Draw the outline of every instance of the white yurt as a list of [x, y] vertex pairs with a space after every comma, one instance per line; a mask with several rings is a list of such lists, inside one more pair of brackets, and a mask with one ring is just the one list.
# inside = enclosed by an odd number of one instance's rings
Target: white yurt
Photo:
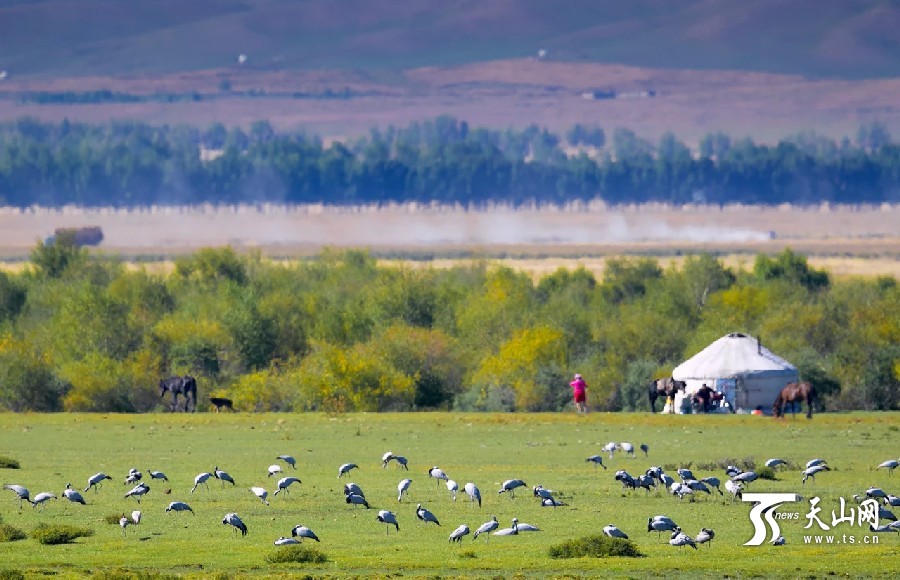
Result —
[[[788, 383], [799, 381], [799, 373], [796, 367], [763, 346], [757, 338], [741, 333], [731, 333], [715, 341], [697, 354], [674, 369], [671, 377], [686, 382], [687, 401], [704, 384], [723, 394], [725, 400], [733, 409], [751, 411], [759, 407], [767, 414], [771, 413], [772, 406], [781, 389]], [[675, 411], [680, 413], [686, 406], [676, 399]]]

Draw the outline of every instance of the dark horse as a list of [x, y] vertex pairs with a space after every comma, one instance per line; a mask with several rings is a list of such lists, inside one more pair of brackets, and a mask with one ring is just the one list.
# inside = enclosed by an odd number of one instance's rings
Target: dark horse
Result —
[[185, 399], [184, 411], [187, 412], [189, 407], [192, 412], [195, 410], [197, 398], [197, 384], [195, 378], [189, 375], [181, 377], [177, 376], [159, 380], [160, 394], [161, 398], [169, 391], [172, 395], [172, 413], [177, 409], [177, 401], [179, 395], [183, 395]]
[[649, 400], [652, 412], [655, 413], [655, 403], [658, 397], [674, 397], [676, 391], [685, 389], [687, 384], [683, 381], [677, 381], [669, 377], [652, 381], [649, 386], [648, 393]]
[[773, 405], [773, 413], [774, 417], [779, 417], [783, 416], [784, 407], [787, 403], [791, 403], [792, 416], [796, 416], [796, 410], [795, 403], [805, 401], [807, 408], [806, 418], [812, 418], [813, 404], [817, 395], [814, 386], [808, 382], [800, 382], [796, 383], [788, 383], [781, 391], [777, 397]]

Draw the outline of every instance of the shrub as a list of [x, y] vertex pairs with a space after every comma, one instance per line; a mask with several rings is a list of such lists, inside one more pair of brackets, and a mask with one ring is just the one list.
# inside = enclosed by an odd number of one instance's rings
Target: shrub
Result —
[[121, 517], [125, 514], [115, 513], [108, 514], [102, 519], [108, 524], [115, 525], [119, 525]]
[[88, 537], [93, 535], [93, 530], [70, 525], [58, 524], [40, 524], [31, 532], [31, 537], [43, 544], [52, 545], [69, 543], [73, 540], [80, 537]]
[[4, 569], [0, 571], [0, 580], [24, 580], [25, 576], [24, 573], [19, 570], [15, 569]]
[[294, 545], [281, 548], [265, 557], [267, 562], [276, 564], [281, 563], [323, 563], [327, 561], [327, 557], [323, 554], [312, 548], [308, 548], [301, 545]]
[[630, 540], [614, 538], [603, 535], [597, 535], [571, 540], [551, 546], [549, 550], [549, 556], [556, 559], [567, 558], [590, 557], [602, 558], [609, 557], [640, 557], [644, 556]]
[[769, 467], [763, 466], [756, 470], [756, 472], [760, 479], [769, 480], [776, 480], [777, 478], [774, 470]]
[[96, 571], [91, 577], [96, 580], [151, 580], [175, 578], [177, 576], [166, 575], [155, 572], [139, 571], [135, 571], [123, 568], [115, 568], [113, 569]]
[[20, 469], [20, 464], [17, 460], [4, 456], [0, 456], [0, 468], [13, 469]]
[[25, 533], [12, 525], [6, 524], [0, 524], [0, 542], [8, 542], [25, 539], [27, 537]]

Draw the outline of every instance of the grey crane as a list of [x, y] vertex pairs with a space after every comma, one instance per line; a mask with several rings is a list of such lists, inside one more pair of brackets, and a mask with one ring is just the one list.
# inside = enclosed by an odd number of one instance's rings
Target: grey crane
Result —
[[900, 507], [900, 497], [892, 494], [888, 494], [883, 500], [885, 505], [889, 505], [893, 507]]
[[711, 494], [711, 491], [704, 482], [696, 480], [687, 480], [682, 483], [687, 486], [694, 491], [698, 491], [708, 493], [706, 494]]
[[389, 526], [391, 525], [395, 526], [396, 529], [399, 533], [399, 525], [396, 516], [393, 512], [386, 510], [380, 510], [376, 518], [379, 522], [386, 524], [386, 534], [389, 534]]
[[222, 521], [223, 525], [232, 525], [236, 534], [236, 530], [240, 530], [242, 536], [246, 536], [248, 533], [248, 529], [246, 525], [240, 518], [236, 513], [231, 512], [225, 515]]
[[786, 541], [783, 535], [778, 537], [770, 542], [773, 546], [781, 546], [786, 544]]
[[891, 475], [893, 474], [893, 470], [900, 465], [900, 461], [894, 459], [885, 461], [878, 465], [877, 469], [886, 468]]
[[882, 499], [887, 497], [887, 495], [881, 488], [871, 487], [865, 491], [865, 497]]
[[642, 443], [639, 447], [646, 457], [648, 456], [649, 452], [649, 446], [646, 444]]
[[471, 482], [469, 482], [464, 485], [464, 490], [470, 499], [470, 501], [477, 501], [479, 507], [481, 507], [481, 495], [480, 491], [476, 485]]
[[23, 500], [31, 503], [29, 490], [23, 486], [15, 484], [4, 484], [4, 489], [10, 490], [14, 492], [18, 497], [20, 501], [20, 510], [22, 507], [22, 502]]
[[193, 510], [187, 503], [179, 501], [172, 501], [167, 507], [165, 511], [167, 513], [171, 511], [178, 512], [184, 511], [188, 511], [194, 514]]
[[39, 511], [43, 511], [45, 502], [49, 501], [51, 499], [57, 499], [57, 496], [49, 492], [41, 492], [36, 495], [32, 501], [32, 509], [40, 504], [41, 508]]
[[448, 541], [453, 542], [461, 543], [463, 537], [469, 534], [470, 530], [468, 526], [464, 524], [462, 524], [453, 531], [450, 535]]
[[733, 465], [729, 465], [725, 468], [725, 472], [729, 477], [729, 478], [733, 477], [741, 473], [743, 471], [737, 467]]
[[490, 516], [492, 519], [484, 523], [474, 532], [473, 536], [473, 540], [477, 539], [478, 536], [482, 534], [488, 534], [488, 541], [491, 532], [495, 531], [499, 526], [498, 520], [495, 515]]
[[720, 494], [720, 495], [724, 495], [720, 488], [721, 481], [718, 478], [713, 476], [705, 477], [700, 480], [700, 481], [710, 486], [715, 488]]
[[141, 482], [141, 483], [134, 487], [128, 492], [124, 496], [125, 498], [130, 497], [134, 497], [140, 504], [141, 497], [149, 492], [150, 488], [145, 482]]
[[623, 442], [619, 444], [619, 448], [625, 453], [630, 455], [633, 459], [636, 457], [635, 453], [635, 449], [633, 444], [629, 442]]
[[601, 448], [601, 450], [609, 453], [610, 460], [611, 459], [612, 459], [615, 451], [617, 448], [617, 444], [614, 442], [610, 442]]
[[686, 468], [678, 468], [676, 471], [680, 477], [684, 480], [695, 479], [693, 474], [691, 470]]
[[731, 478], [733, 481], [740, 482], [746, 485], [758, 479], [758, 474], [753, 471], [746, 471], [740, 473], [736, 475]]
[[348, 473], [353, 469], [356, 468], [358, 469], [358, 465], [353, 463], [344, 463], [339, 468], [339, 478]]
[[517, 535], [522, 532], [537, 531], [541, 531], [537, 527], [530, 524], [520, 524], [518, 518], [513, 517], [512, 520], [512, 526], [509, 528], [505, 528], [495, 531], [492, 535], [502, 536], [513, 535]]
[[289, 492], [288, 487], [294, 483], [302, 483], [300, 479], [292, 476], [287, 476], [279, 480], [277, 484], [277, 488], [273, 495], [277, 495], [282, 491]]
[[439, 526], [441, 525], [438, 520], [434, 514], [427, 509], [423, 508], [421, 504], [417, 504], [416, 514], [417, 518], [423, 522], [427, 525], [428, 522], [432, 522]]
[[93, 487], [96, 492], [99, 487], [102, 487], [102, 482], [105, 480], [111, 480], [112, 478], [104, 473], [100, 472], [88, 478], [88, 485], [83, 491], [86, 492]]
[[623, 532], [623, 531], [613, 524], [608, 524], [603, 529], [603, 533], [608, 536], [614, 538], [629, 539], [628, 535]]
[[647, 532], [656, 531], [660, 536], [662, 531], [675, 531], [678, 527], [672, 520], [664, 516], [656, 516], [660, 519], [648, 518]]
[[407, 478], [400, 481], [397, 488], [398, 490], [398, 503], [402, 500], [403, 495], [408, 492], [408, 490], [413, 480]]
[[277, 474], [282, 473], [282, 467], [278, 464], [273, 464], [268, 467], [267, 471], [268, 473], [268, 477], [270, 477]]
[[816, 459], [809, 460], [806, 465], [807, 468], [819, 465], [823, 465], [827, 463], [826, 460], [819, 458], [814, 458]]
[[388, 451], [383, 454], [382, 459], [382, 467], [386, 469], [389, 463], [394, 457], [394, 456], [393, 452], [389, 451]]
[[202, 483], [202, 484], [206, 485], [208, 491], [208, 485], [207, 480], [214, 475], [208, 472], [204, 472], [197, 475], [194, 479], [194, 485], [191, 490], [191, 493], [194, 493], [195, 489]]
[[67, 483], [66, 488], [62, 493], [65, 498], [71, 502], [86, 505], [86, 503], [82, 495], [76, 490], [72, 487], [71, 483]]
[[267, 502], [268, 493], [265, 488], [257, 486], [253, 486], [248, 490], [250, 491], [259, 498], [262, 503], [267, 506], [271, 505]]
[[715, 532], [711, 529], [703, 527], [694, 539], [697, 544], [701, 544], [706, 543], [711, 547], [711, 542], [715, 535]]
[[169, 481], [166, 475], [162, 472], [148, 469], [147, 472], [150, 475], [151, 479], [160, 479], [167, 482]]
[[359, 495], [365, 497], [365, 495], [362, 489], [355, 483], [351, 482], [346, 484], [345, 483], [343, 490], [345, 495], [349, 495], [354, 494]]
[[397, 466], [407, 471], [408, 471], [408, 461], [406, 457], [397, 455], [392, 459], [397, 463]]
[[765, 461], [765, 466], [774, 469], [780, 465], [786, 465], [785, 461], [779, 458], [772, 458]]
[[809, 467], [802, 472], [803, 478], [801, 483], [804, 484], [810, 478], [814, 479], [816, 474], [825, 471], [829, 471], [830, 469], [827, 465], [823, 464], [817, 464]]
[[124, 485], [133, 485], [142, 479], [142, 473], [135, 468], [130, 468], [129, 472], [124, 481]]
[[510, 492], [510, 497], [513, 498], [515, 497], [515, 489], [522, 487], [527, 487], [527, 484], [523, 480], [517, 479], [511, 479], [503, 482], [499, 491], [498, 490], [498, 495], [503, 493]]
[[730, 479], [725, 481], [725, 487], [728, 492], [732, 494], [733, 497], [732, 502], [737, 498], [742, 498], [743, 487], [741, 483]]
[[216, 466], [213, 472], [215, 478], [220, 480], [223, 488], [226, 481], [232, 483], [233, 487], [235, 484], [233, 478], [226, 472], [220, 469]]
[[683, 483], [678, 482], [674, 482], [670, 487], [670, 493], [678, 496], [681, 501], [686, 496], [690, 497], [689, 501], [693, 502], [694, 500], [693, 489], [689, 486]]
[[533, 525], [525, 523], [521, 523], [517, 518], [513, 518], [513, 520], [519, 533], [524, 532], [533, 532], [540, 531], [540, 529]]
[[347, 504], [356, 505], [362, 505], [369, 509], [370, 507], [365, 497], [357, 494], [352, 493], [345, 496], [345, 500]]
[[123, 514], [119, 520], [119, 524], [123, 531], [123, 537], [127, 537], [127, 527], [132, 523], [130, 519], [123, 513]]
[[542, 499], [553, 499], [553, 490], [546, 489], [540, 484], [533, 487], [533, 496], [538, 497]]
[[442, 480], [446, 482], [449, 478], [446, 473], [437, 466], [434, 466], [428, 470], [428, 475], [436, 480], [436, 485], [440, 486], [439, 485]]
[[554, 507], [567, 506], [568, 504], [564, 502], [551, 497], [549, 498], [542, 498], [541, 503], [542, 507]]
[[644, 488], [649, 494], [650, 489], [656, 487], [656, 480], [653, 476], [646, 474], [642, 474], [635, 479], [637, 486]]
[[298, 524], [292, 528], [291, 533], [292, 537], [306, 538], [315, 540], [316, 542], [320, 542], [319, 537], [309, 528], [301, 524]]
[[294, 538], [287, 538], [282, 536], [274, 541], [274, 545], [278, 546], [289, 545], [297, 545], [301, 542]]
[[449, 479], [445, 481], [448, 490], [451, 494], [453, 501], [456, 501], [457, 497], [457, 492], [459, 488], [458, 484], [455, 480]]
[[296, 469], [296, 460], [293, 456], [287, 455], [280, 455], [276, 458], [283, 461], [294, 469]]
[[679, 527], [673, 532], [669, 541], [670, 545], [677, 547], [692, 546], [696, 551], [697, 546], [694, 540], [689, 536], [683, 533]]
[[591, 462], [595, 464], [595, 469], [597, 465], [601, 466], [605, 469], [607, 469], [606, 465], [603, 464], [603, 459], [601, 455], [593, 455], [584, 460], [587, 462]]
[[138, 510], [133, 510], [131, 516], [131, 521], [133, 525], [139, 525], [141, 521], [142, 516], [142, 512]]
[[614, 479], [621, 482], [623, 486], [623, 489], [627, 488], [636, 489], [638, 485], [636, 481], [633, 476], [632, 476], [624, 470], [618, 470], [615, 475]]

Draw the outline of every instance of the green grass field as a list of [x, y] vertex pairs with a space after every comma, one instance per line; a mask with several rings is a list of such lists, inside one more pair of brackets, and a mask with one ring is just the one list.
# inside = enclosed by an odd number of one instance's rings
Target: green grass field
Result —
[[[820, 456], [834, 468], [801, 486], [799, 468], [780, 471], [775, 481], [757, 480], [748, 491], [794, 492], [821, 499], [822, 519], [828, 523], [840, 500], [874, 485], [900, 495], [900, 475], [874, 469], [880, 462], [900, 456], [900, 414], [839, 414], [783, 420], [748, 416], [653, 416], [645, 414], [420, 414], [337, 415], [227, 414], [168, 415], [0, 414], [0, 455], [20, 461], [21, 469], [0, 469], [1, 482], [27, 486], [33, 495], [48, 490], [60, 496], [68, 481], [82, 491], [89, 476], [101, 470], [114, 477], [99, 490], [86, 492], [87, 507], [60, 500], [49, 502], [43, 512], [26, 505], [20, 512], [14, 492], [0, 491], [0, 518], [29, 534], [39, 523], [65, 523], [93, 528], [95, 534], [67, 545], [49, 546], [30, 538], [0, 545], [0, 571], [19, 571], [30, 577], [50, 575], [124, 577], [163, 575], [238, 577], [307, 574], [315, 576], [511, 576], [540, 577], [704, 575], [750, 577], [888, 576], [897, 570], [900, 535], [879, 533], [877, 546], [862, 543], [869, 531], [841, 523], [833, 532], [856, 537], [855, 545], [803, 545], [808, 500], [795, 504], [801, 520], [781, 522], [787, 546], [743, 546], [752, 535], [748, 503], [724, 501], [717, 494], [689, 503], [666, 493], [626, 492], [614, 478], [616, 468], [639, 474], [656, 464], [674, 476], [676, 467], [690, 466], [698, 477], [726, 475], [715, 463], [753, 459], [760, 466], [772, 456], [800, 464]], [[598, 533], [610, 522], [624, 530], [647, 557], [555, 560], [547, 556], [551, 544]], [[321, 564], [270, 564], [265, 558], [278, 550], [272, 542], [302, 522], [323, 540], [314, 547], [329, 559]], [[711, 547], [675, 548], [645, 529], [648, 516], [668, 514], [692, 536], [704, 525], [717, 532]], [[542, 532], [510, 537], [465, 537], [462, 545], [447, 543], [450, 532], [463, 522], [473, 530], [494, 513], [505, 528], [513, 517], [540, 527]], [[568, 507], [544, 508], [528, 493], [497, 495], [501, 482], [514, 477], [555, 490]], [[171, 482], [154, 482], [140, 505], [125, 497], [124, 479], [130, 467], [165, 471]], [[267, 468], [281, 453], [296, 456], [302, 483], [273, 498], [276, 478], [267, 478]], [[584, 461], [609, 441], [649, 444], [649, 456], [631, 459], [617, 452], [606, 471]], [[454, 504], [446, 488], [425, 474], [435, 464], [461, 485], [471, 480], [480, 487], [484, 500], [481, 510], [462, 493]], [[238, 485], [225, 488], [216, 480], [190, 494], [194, 476], [217, 466], [232, 474]], [[361, 485], [373, 509], [346, 505], [341, 488], [349, 480]], [[106, 516], [134, 511], [143, 510], [142, 525], [123, 530], [104, 521]], [[401, 532], [388, 534], [376, 519], [377, 509], [392, 509], [398, 516]], [[248, 524], [249, 535], [237, 538], [221, 518], [234, 510]], [[408, 458], [410, 471], [381, 467], [381, 455], [388, 450]], [[443, 527], [423, 526], [414, 516], [418, 501], [435, 513]], [[408, 501], [398, 504], [396, 486], [404, 476], [413, 479]], [[164, 512], [174, 499], [188, 502], [197, 514]], [[266, 508], [248, 489], [261, 484], [271, 492]], [[355, 462], [360, 468], [338, 479], [339, 464]]]

